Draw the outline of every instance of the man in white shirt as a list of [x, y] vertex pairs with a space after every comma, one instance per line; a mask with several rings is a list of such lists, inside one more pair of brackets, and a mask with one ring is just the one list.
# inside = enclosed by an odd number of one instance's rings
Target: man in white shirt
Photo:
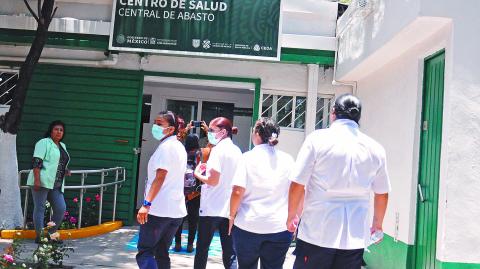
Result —
[[[387, 206], [390, 184], [387, 173], [385, 151], [382, 146], [369, 137], [360, 132], [358, 123], [361, 115], [361, 105], [359, 99], [350, 94], [345, 94], [336, 99], [331, 116], [332, 123], [330, 128], [313, 132], [306, 139], [298, 155], [289, 193], [289, 213], [287, 224], [288, 230], [295, 231], [297, 214], [301, 212], [301, 220], [298, 230], [295, 269], [311, 268], [320, 269], [330, 269], [339, 268], [360, 269], [364, 248], [369, 244], [370, 235], [376, 232], [381, 233], [383, 220]], [[374, 203], [374, 214], [371, 226], [368, 216], [370, 204], [369, 200], [371, 191], [375, 192]], [[301, 205], [302, 200], [304, 203], [302, 212]]]

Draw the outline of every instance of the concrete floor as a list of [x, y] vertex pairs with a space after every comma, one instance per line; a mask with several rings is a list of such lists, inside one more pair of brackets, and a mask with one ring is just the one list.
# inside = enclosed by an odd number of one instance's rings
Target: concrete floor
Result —
[[[135, 257], [136, 251], [126, 246], [132, 239], [138, 231], [138, 227], [125, 227], [111, 233], [95, 237], [83, 239], [79, 239], [70, 241], [74, 251], [64, 262], [65, 265], [72, 265], [76, 268], [138, 268], [136, 264]], [[170, 255], [172, 268], [193, 268], [193, 255], [187, 255], [174, 253]], [[209, 257], [207, 269], [219, 269], [224, 268], [222, 264], [221, 256]], [[291, 248], [287, 256], [284, 268], [292, 268], [295, 256], [292, 255], [293, 248]], [[26, 249], [27, 254], [31, 254], [36, 247], [32, 240], [28, 240]], [[0, 239], [0, 250], [11, 244], [11, 240]]]

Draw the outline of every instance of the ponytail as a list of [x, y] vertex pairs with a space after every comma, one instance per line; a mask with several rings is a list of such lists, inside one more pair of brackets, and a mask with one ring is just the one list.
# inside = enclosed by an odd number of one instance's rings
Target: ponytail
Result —
[[280, 129], [278, 125], [273, 119], [265, 117], [262, 117], [256, 122], [254, 130], [255, 133], [258, 133], [262, 140], [263, 145], [268, 143], [270, 146], [274, 146], [278, 144], [278, 137], [280, 133]]

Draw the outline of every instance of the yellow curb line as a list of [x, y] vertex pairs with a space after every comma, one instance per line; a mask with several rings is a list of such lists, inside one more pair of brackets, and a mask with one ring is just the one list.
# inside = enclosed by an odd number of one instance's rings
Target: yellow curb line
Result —
[[[60, 234], [60, 238], [63, 240], [68, 239], [76, 239], [90, 237], [99, 235], [114, 231], [122, 227], [123, 225], [122, 221], [116, 221], [112, 222], [108, 222], [98, 225], [77, 229], [57, 230]], [[35, 230], [2, 230], [0, 238], [5, 239], [12, 239], [16, 238], [27, 239], [34, 239], [36, 235], [35, 234]]]

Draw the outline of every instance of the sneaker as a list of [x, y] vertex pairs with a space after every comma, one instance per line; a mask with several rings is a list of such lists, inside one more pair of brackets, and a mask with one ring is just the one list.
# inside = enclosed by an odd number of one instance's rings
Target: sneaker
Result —
[[193, 245], [192, 244], [188, 244], [186, 252], [187, 250], [188, 253], [192, 253], [194, 250]]
[[182, 248], [181, 249], [181, 244], [180, 243], [176, 243], [174, 249], [175, 252], [180, 252]]

